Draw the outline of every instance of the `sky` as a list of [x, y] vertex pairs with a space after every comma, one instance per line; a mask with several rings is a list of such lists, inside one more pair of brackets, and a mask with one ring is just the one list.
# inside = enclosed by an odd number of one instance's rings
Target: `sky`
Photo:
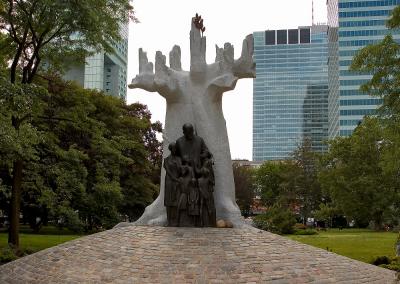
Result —
[[[206, 30], [204, 34], [207, 38], [207, 63], [213, 63], [215, 58], [215, 45], [222, 46], [226, 42], [232, 43], [235, 48], [235, 60], [240, 56], [242, 43], [245, 36], [256, 31], [263, 31], [269, 29], [283, 29], [296, 28], [300, 26], [308, 26], [312, 24], [312, 0], [204, 0], [200, 1], [186, 0], [133, 0], [133, 5], [140, 23], [131, 23], [129, 30], [128, 83], [138, 74], [138, 49], [143, 48], [147, 53], [149, 61], [154, 62], [155, 54], [158, 50], [168, 57], [169, 52], [175, 44], [181, 46], [182, 56], [182, 68], [189, 71], [190, 61], [189, 35], [191, 19], [196, 13], [202, 16]], [[232, 159], [245, 159], [252, 160], [252, 105], [253, 79], [240, 79], [237, 84], [235, 90], [223, 94], [223, 111], [227, 126]], [[165, 99], [157, 93], [151, 93], [138, 89], [128, 89], [127, 98], [128, 103], [140, 102], [147, 105], [152, 114], [152, 121], [160, 121], [164, 124], [166, 109]], [[314, 23], [327, 23], [326, 0], [314, 0]]]

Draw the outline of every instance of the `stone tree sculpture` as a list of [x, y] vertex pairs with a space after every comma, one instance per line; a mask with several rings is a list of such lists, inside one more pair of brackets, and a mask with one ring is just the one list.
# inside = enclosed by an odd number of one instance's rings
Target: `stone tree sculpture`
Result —
[[[128, 88], [139, 88], [151, 92], [157, 92], [166, 99], [167, 106], [165, 123], [163, 148], [164, 157], [168, 156], [168, 144], [182, 135], [182, 125], [189, 122], [193, 125], [197, 134], [202, 137], [214, 157], [215, 185], [215, 191], [214, 195], [217, 219], [229, 220], [237, 227], [243, 224], [240, 212], [235, 199], [235, 191], [227, 130], [222, 108], [222, 96], [224, 92], [234, 89], [238, 78], [255, 78], [255, 65], [253, 61], [253, 35], [248, 35], [244, 40], [240, 59], [234, 60], [234, 47], [229, 43], [225, 43], [223, 48], [216, 47], [216, 58], [214, 63], [206, 64], [206, 37], [202, 36], [202, 31], [196, 27], [196, 18], [192, 18], [190, 37], [190, 71], [183, 71], [181, 65], [181, 51], [179, 46], [175, 45], [169, 55], [169, 68], [166, 64], [166, 57], [160, 51], [156, 52], [154, 73], [152, 63], [148, 61], [146, 53], [139, 49], [139, 73], [132, 81]], [[157, 199], [147, 207], [143, 215], [135, 224], [144, 225], [163, 225], [167, 224], [166, 211], [164, 204], [164, 190], [165, 170], [163, 169], [161, 175], [160, 193]]]

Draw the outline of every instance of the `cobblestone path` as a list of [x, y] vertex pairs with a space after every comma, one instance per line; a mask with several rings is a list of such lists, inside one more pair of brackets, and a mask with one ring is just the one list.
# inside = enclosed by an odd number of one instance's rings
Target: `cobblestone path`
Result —
[[254, 229], [177, 228], [131, 226], [110, 230], [71, 241], [58, 246], [41, 251], [0, 267], [0, 283], [395, 283], [395, 272], [376, 267], [293, 241], [283, 237]]

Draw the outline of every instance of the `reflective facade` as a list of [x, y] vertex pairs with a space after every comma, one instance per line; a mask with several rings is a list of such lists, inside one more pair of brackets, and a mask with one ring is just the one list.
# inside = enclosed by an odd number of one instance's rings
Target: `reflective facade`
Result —
[[[370, 115], [375, 113], [376, 109], [380, 104], [381, 100], [371, 97], [367, 94], [359, 91], [360, 86], [372, 77], [368, 74], [357, 74], [348, 70], [354, 54], [361, 48], [367, 45], [379, 42], [389, 32], [385, 25], [385, 23], [394, 7], [400, 4], [400, 0], [363, 1], [359, 0], [328, 0], [328, 19], [329, 31], [328, 31], [329, 43], [329, 137], [332, 138], [339, 135], [344, 136], [349, 136], [365, 115]], [[400, 31], [391, 31], [395, 39], [400, 39]]]
[[64, 76], [64, 79], [76, 81], [85, 88], [101, 90], [111, 95], [118, 96], [125, 100], [126, 100], [127, 86], [127, 72], [128, 38], [128, 24], [120, 25], [120, 31], [122, 39], [120, 42], [112, 42], [112, 46], [114, 47], [114, 53], [111, 54], [103, 52], [98, 53], [86, 58], [86, 64], [77, 64], [68, 70]]
[[328, 58], [327, 25], [316, 25], [311, 27], [300, 27], [296, 29], [254, 32], [254, 59], [256, 63], [256, 78], [253, 82], [253, 161], [276, 160], [286, 159], [307, 136], [311, 140], [313, 149], [317, 151], [323, 151], [327, 146], [322, 142], [328, 138]]

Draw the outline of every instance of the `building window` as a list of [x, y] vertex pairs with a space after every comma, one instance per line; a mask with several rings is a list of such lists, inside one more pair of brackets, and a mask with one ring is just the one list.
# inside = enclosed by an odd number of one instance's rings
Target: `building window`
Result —
[[300, 29], [300, 43], [310, 43], [310, 29]]
[[271, 31], [265, 31], [265, 45], [275, 45], [275, 30]]
[[365, 1], [353, 2], [343, 3], [339, 3], [339, 8], [350, 8], [369, 7], [375, 7], [393, 5], [399, 5], [400, 3], [400, 1], [398, 0], [386, 0], [382, 1]]
[[359, 11], [343, 12], [339, 12], [339, 18], [356, 17], [363, 17], [382, 16], [387, 16], [389, 15], [391, 11], [389, 10], [374, 10], [370, 11]]
[[287, 30], [277, 30], [277, 44], [287, 44]]
[[353, 27], [372, 26], [385, 26], [386, 22], [385, 20], [363, 20], [359, 21], [348, 21], [340, 22], [339, 25], [341, 27]]
[[298, 44], [299, 39], [298, 38], [298, 29], [291, 29], [288, 31], [289, 39], [289, 44]]

